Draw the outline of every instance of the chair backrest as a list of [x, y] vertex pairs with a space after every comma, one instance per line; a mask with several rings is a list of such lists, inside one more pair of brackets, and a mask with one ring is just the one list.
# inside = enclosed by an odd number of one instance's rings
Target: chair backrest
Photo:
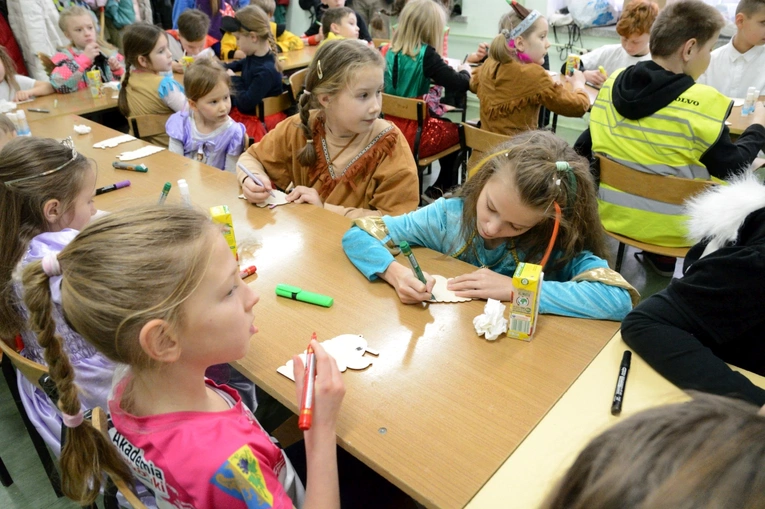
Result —
[[281, 112], [284, 112], [292, 106], [293, 102], [291, 91], [286, 91], [279, 95], [280, 96], [267, 97], [257, 106], [256, 111], [257, 115], [262, 122], [265, 122], [265, 117]]
[[405, 98], [393, 95], [382, 93], [382, 115], [390, 115], [406, 119], [418, 121], [420, 125], [424, 122], [426, 109], [425, 101], [412, 98]]
[[632, 169], [622, 164], [612, 160], [601, 154], [596, 154], [600, 167], [600, 182], [618, 189], [627, 193], [665, 203], [676, 205], [683, 205], [686, 200], [695, 195], [716, 184], [710, 181], [677, 178], [651, 174]]
[[386, 44], [391, 42], [391, 39], [383, 38], [373, 38], [372, 40], [374, 47], [379, 49], [382, 45]]
[[[137, 509], [148, 509], [135, 494], [130, 487], [121, 480], [110, 477], [110, 480], [132, 508]], [[104, 435], [107, 440], [111, 440], [108, 434], [108, 427], [107, 416], [103, 409], [99, 407], [92, 408], [91, 419], [92, 426]]]
[[0, 339], [0, 349], [16, 369], [33, 384], [44, 391], [51, 399], [55, 404], [58, 400], [58, 394], [54, 383], [49, 376], [49, 372], [47, 367], [24, 357], [3, 341]]
[[289, 81], [293, 99], [297, 102], [304, 89], [304, 85], [308, 70], [307, 68], [298, 71], [294, 73], [289, 76]]
[[143, 115], [128, 117], [129, 133], [139, 139], [167, 133], [165, 126], [170, 114], [149, 114]]
[[[462, 123], [459, 127], [460, 137], [460, 141], [463, 153], [464, 163], [468, 169], [468, 178], [471, 178], [476, 168], [470, 168], [470, 164], [492, 151], [499, 145], [509, 140], [510, 136], [495, 133], [477, 128], [466, 123]], [[467, 148], [472, 150], [469, 159], [467, 157]]]
[[37, 55], [42, 64], [46, 74], [50, 75], [55, 68], [55, 66], [51, 59], [49, 55], [45, 54], [46, 53], [39, 52]]

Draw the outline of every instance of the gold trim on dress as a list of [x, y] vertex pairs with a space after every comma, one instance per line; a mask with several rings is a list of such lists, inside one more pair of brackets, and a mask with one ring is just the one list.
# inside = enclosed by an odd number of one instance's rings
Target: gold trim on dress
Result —
[[[396, 245], [390, 237], [390, 234], [386, 224], [380, 216], [368, 216], [366, 217], [358, 218], [353, 221], [353, 224], [357, 226], [381, 242], [394, 257], [400, 253], [400, 249], [398, 245]], [[388, 238], [387, 242], [384, 241], [387, 236]]]
[[640, 294], [632, 285], [625, 280], [621, 274], [609, 268], [597, 268], [586, 271], [575, 276], [571, 281], [588, 281], [599, 282], [610, 286], [614, 286], [626, 289], [629, 293], [631, 298], [633, 308], [640, 302]]

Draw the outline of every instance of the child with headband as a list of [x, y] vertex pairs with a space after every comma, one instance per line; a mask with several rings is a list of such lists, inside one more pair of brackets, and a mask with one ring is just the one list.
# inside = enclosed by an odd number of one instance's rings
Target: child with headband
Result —
[[[380, 277], [391, 284], [403, 303], [418, 303], [430, 300], [434, 279], [426, 274], [427, 285], [414, 276], [411, 268], [395, 261], [398, 243], [402, 241], [432, 249], [480, 267], [476, 271], [450, 279], [447, 287], [461, 297], [504, 300], [512, 300], [512, 276], [519, 263], [526, 262], [544, 265], [545, 277], [540, 303], [540, 312], [586, 318], [621, 320], [638, 300], [638, 293], [602, 259], [606, 254], [605, 236], [598, 217], [595, 188], [586, 160], [578, 156], [564, 141], [545, 131], [531, 131], [518, 135], [476, 164], [476, 174], [459, 190], [457, 198], [443, 199], [404, 216], [357, 219], [343, 238], [343, 248], [351, 261], [370, 281]], [[557, 223], [558, 231], [554, 244], [550, 244]]]
[[590, 99], [585, 90], [585, 77], [579, 70], [575, 70], [573, 76], [562, 78], [573, 84], [573, 92], [555, 82], [541, 65], [549, 47], [547, 20], [537, 11], [531, 11], [514, 1], [508, 22], [513, 28], [505, 29], [492, 41], [487, 62], [474, 72], [471, 79], [470, 90], [478, 95], [480, 102], [481, 129], [506, 135], [511, 135], [527, 130], [538, 128], [540, 106], [562, 115], [574, 117], [582, 117], [590, 107]]

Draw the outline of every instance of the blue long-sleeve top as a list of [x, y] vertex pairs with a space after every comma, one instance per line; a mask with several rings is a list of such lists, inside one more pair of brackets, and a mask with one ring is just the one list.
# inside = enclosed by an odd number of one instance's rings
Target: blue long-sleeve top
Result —
[[[491, 266], [495, 272], [512, 277], [517, 264], [513, 256], [509, 256], [505, 244], [493, 249], [487, 249], [480, 235], [475, 236], [470, 247], [464, 249], [466, 242], [461, 235], [463, 200], [459, 198], [442, 199], [411, 213], [396, 217], [382, 216], [390, 235], [381, 241], [354, 225], [344, 236], [342, 242], [344, 251], [353, 264], [371, 281], [386, 270], [395, 259], [383, 244], [391, 240], [396, 244], [405, 240], [411, 245], [422, 246], [449, 255], [476, 266]], [[583, 251], [560, 269], [545, 273], [540, 300], [540, 313], [575, 317], [614, 320], [622, 320], [632, 308], [630, 293], [625, 288], [594, 281], [571, 281], [575, 276], [593, 269], [608, 268], [607, 262], [589, 251]], [[518, 249], [519, 260], [524, 260], [524, 253]], [[557, 256], [554, 250], [552, 260]]]
[[269, 53], [263, 56], [251, 55], [243, 59], [226, 64], [225, 66], [235, 72], [241, 72], [241, 76], [232, 76], [232, 84], [236, 93], [232, 95], [232, 103], [242, 114], [249, 115], [255, 114], [256, 107], [265, 97], [278, 96], [283, 92], [282, 73], [276, 68], [273, 54]]

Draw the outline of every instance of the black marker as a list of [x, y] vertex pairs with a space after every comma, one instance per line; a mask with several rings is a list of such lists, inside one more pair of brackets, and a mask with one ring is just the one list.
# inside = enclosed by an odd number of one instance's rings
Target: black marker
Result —
[[628, 350], [624, 352], [620, 367], [611, 409], [612, 415], [618, 415], [621, 411], [627, 377], [631, 361], [631, 352]]
[[26, 110], [31, 112], [46, 113], [50, 113], [50, 111], [46, 109], [33, 108], [29, 108]]

